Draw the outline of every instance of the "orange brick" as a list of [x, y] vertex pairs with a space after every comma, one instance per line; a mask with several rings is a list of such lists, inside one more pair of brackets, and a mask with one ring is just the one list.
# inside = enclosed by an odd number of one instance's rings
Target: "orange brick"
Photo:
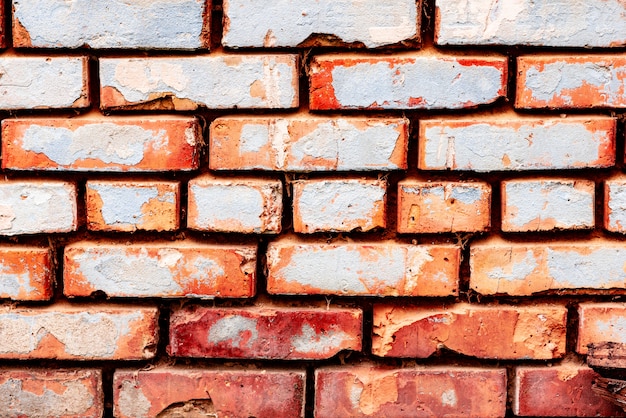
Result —
[[2, 245], [0, 249], [0, 270], [2, 277], [0, 281], [0, 298], [7, 298], [15, 300], [27, 300], [38, 301], [49, 300], [52, 296], [52, 291], [54, 276], [54, 263], [51, 249], [27, 246], [16, 246]]
[[593, 303], [580, 303], [578, 308], [579, 322], [578, 337], [576, 351], [581, 354], [587, 354], [589, 344], [597, 344], [605, 342], [626, 343], [626, 303]]

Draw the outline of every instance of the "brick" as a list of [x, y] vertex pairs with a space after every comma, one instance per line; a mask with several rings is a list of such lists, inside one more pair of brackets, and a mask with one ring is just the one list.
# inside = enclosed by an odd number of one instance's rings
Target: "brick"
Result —
[[12, 110], [27, 109], [46, 109], [83, 108], [89, 106], [90, 102], [88, 84], [88, 57], [33, 57], [11, 56], [0, 58], [0, 109]]
[[626, 343], [626, 303], [608, 303], [580, 303], [578, 309], [579, 321], [578, 336], [576, 350], [579, 354], [587, 354], [589, 343], [597, 344], [605, 342]]
[[157, 109], [194, 110], [200, 106], [212, 109], [246, 108], [250, 109], [269, 108], [293, 108], [298, 106], [298, 72], [296, 55], [214, 55], [208, 56], [129, 58], [103, 58], [99, 60], [100, 68], [101, 108]]
[[497, 171], [514, 171], [548, 169], [604, 168], [613, 166], [615, 162], [615, 138], [616, 120], [607, 117], [538, 118], [516, 118], [445, 119], [420, 121], [418, 168], [426, 170], [458, 170], [482, 172]]
[[626, 177], [617, 176], [606, 180], [604, 184], [604, 228], [612, 232], [626, 233]]
[[204, 175], [190, 180], [188, 184], [188, 214], [187, 223], [188, 228], [196, 230], [214, 232], [265, 233], [275, 234], [280, 233], [281, 227], [283, 204], [282, 182], [278, 179], [245, 178], [241, 177], [233, 178], [220, 178]]
[[285, 308], [274, 306], [259, 306], [247, 308], [210, 308], [202, 307], [178, 309], [173, 312], [170, 319], [170, 342], [167, 352], [174, 357], [235, 358], [290, 360], [305, 359], [328, 359], [343, 350], [361, 351], [363, 313], [360, 309], [340, 308]]
[[155, 356], [158, 336], [158, 309], [133, 306], [71, 306], [58, 304], [44, 308], [15, 308], [5, 307], [0, 314], [0, 359], [47, 359], [70, 360], [136, 360], [149, 359]]
[[225, 117], [216, 119], [211, 125], [209, 143], [209, 167], [214, 170], [261, 170], [306, 172], [315, 171], [387, 171], [407, 168], [407, 147], [409, 134], [408, 119], [356, 118], [320, 118], [307, 115], [287, 118], [245, 117]]
[[69, 297], [88, 296], [95, 292], [102, 292], [111, 297], [191, 297], [202, 298], [225, 297], [250, 297], [254, 295], [256, 279], [256, 247], [249, 245], [213, 245], [190, 241], [135, 243], [111, 243], [91, 241], [73, 243], [65, 247], [64, 260], [64, 293]]
[[513, 398], [513, 411], [516, 416], [587, 417], [611, 417], [624, 416], [624, 411], [609, 401], [604, 399], [590, 389], [594, 380], [599, 376], [587, 366], [568, 362], [549, 367], [533, 366], [515, 367], [515, 374]]
[[2, 121], [2, 168], [15, 170], [90, 171], [118, 172], [167, 171], [179, 170], [188, 171], [198, 168], [199, 162], [198, 144], [202, 143], [202, 136], [198, 121], [194, 118], [163, 116], [153, 119], [125, 117], [89, 117], [66, 119], [19, 119]]
[[[426, 55], [420, 53], [396, 57], [367, 55], [357, 56], [319, 55], [314, 58], [310, 66], [310, 108], [316, 110], [345, 109], [459, 109], [476, 107], [480, 105], [489, 104], [506, 95], [507, 61], [505, 57], [496, 56], [462, 57], [443, 55]], [[424, 80], [437, 80], [437, 83], [424, 82]]]
[[302, 233], [329, 232], [369, 231], [376, 228], [384, 228], [386, 224], [386, 181], [382, 180], [360, 179], [322, 179], [320, 180], [299, 180], [292, 182], [293, 206], [293, 227], [295, 232]]
[[267, 250], [267, 291], [272, 294], [298, 294], [303, 295], [326, 294], [345, 296], [361, 295], [366, 296], [449, 296], [458, 294], [460, 255], [460, 247], [453, 245], [409, 245], [391, 242], [341, 244], [311, 243], [287, 240], [269, 243]]
[[86, 369], [80, 370], [58, 369], [51, 370], [35, 369], [0, 369], [0, 403], [3, 409], [2, 414], [7, 417], [52, 417], [75, 418], [103, 416], [104, 412], [102, 384], [102, 376], [100, 370]]
[[13, 0], [13, 46], [18, 47], [57, 48], [96, 48], [185, 49], [208, 48], [209, 44], [208, 28], [210, 7], [210, 1], [200, 0], [187, 0], [148, 2], [112, 2], [104, 0], [98, 0], [86, 2], [76, 1], [59, 2], [55, 0], [44, 0], [34, 3], [23, 0]]
[[504, 417], [506, 410], [506, 369], [487, 369], [452, 367], [417, 367], [391, 368], [365, 364], [356, 366], [328, 367], [319, 368], [315, 372], [315, 414], [316, 418], [365, 417], [379, 416], [400, 418], [444, 416], [469, 417]]
[[419, 306], [375, 305], [373, 318], [372, 354], [383, 357], [409, 357], [426, 358], [444, 348], [462, 355], [488, 359], [505, 359], [514, 360], [529, 359], [544, 360], [564, 357], [566, 346], [566, 330], [567, 308], [556, 305], [508, 306], [502, 305], [470, 305], [465, 302], [442, 308], [441, 304], [431, 306], [423, 305]]
[[506, 180], [501, 183], [502, 209], [502, 231], [510, 232], [547, 231], [557, 229], [590, 229], [594, 227], [595, 192], [595, 184], [592, 180], [549, 179]]
[[292, 370], [241, 369], [233, 367], [208, 369], [164, 367], [159, 367], [152, 370], [115, 370], [113, 388], [114, 416], [123, 418], [167, 416], [246, 417], [304, 417], [304, 396], [306, 377], [304, 371]]
[[489, 184], [481, 182], [429, 182], [412, 179], [403, 179], [398, 184], [398, 212], [397, 231], [401, 233], [440, 233], [481, 232], [489, 230], [491, 226], [491, 188]]
[[416, 44], [419, 38], [420, 1], [404, 0], [386, 3], [369, 0], [356, 4], [349, 0], [326, 0], [303, 4], [285, 1], [279, 2], [268, 0], [252, 2], [241, 0], [224, 0], [224, 32], [222, 44], [227, 47], [237, 48], [246, 47], [283, 47], [316, 46], [344, 44], [358, 44], [369, 48], [373, 48], [400, 43], [405, 44]]
[[470, 288], [481, 294], [504, 294], [524, 296], [551, 290], [579, 290], [575, 293], [592, 293], [604, 289], [626, 289], [626, 273], [623, 267], [626, 262], [626, 251], [622, 242], [606, 240], [539, 242], [514, 243], [495, 239], [471, 245], [470, 264], [471, 271]]
[[62, 233], [77, 230], [77, 192], [75, 184], [67, 182], [48, 180], [6, 180], [0, 183], [0, 235], [9, 236], [27, 234], [52, 233]]
[[0, 250], [0, 298], [6, 298], [14, 300], [43, 301], [51, 299], [53, 294], [54, 264], [52, 250], [48, 248], [29, 246], [1, 245]]
[[626, 22], [624, 18], [626, 6], [621, 0], [601, 0], [579, 1], [556, 3], [550, 0], [523, 0], [504, 4], [481, 0], [437, 0], [435, 4], [435, 42], [440, 45], [520, 45], [570, 47], [614, 47], [626, 45]]

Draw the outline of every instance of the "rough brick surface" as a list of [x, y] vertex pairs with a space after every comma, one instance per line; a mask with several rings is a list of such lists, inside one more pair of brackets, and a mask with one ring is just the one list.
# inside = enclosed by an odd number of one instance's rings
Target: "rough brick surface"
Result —
[[579, 322], [578, 336], [576, 350], [579, 354], [587, 354], [588, 350], [588, 345], [592, 343], [597, 344], [604, 342], [626, 343], [626, 304], [622, 303], [608, 303], [580, 303], [578, 308]]
[[157, 308], [109, 306], [95, 306], [87, 307], [60, 305], [43, 308], [28, 308], [4, 309], [0, 314], [0, 359], [48, 359], [71, 360], [136, 360], [153, 358], [156, 352], [158, 325], [158, 313]]
[[74, 370], [62, 369], [49, 370], [39, 369], [13, 369], [0, 369], [0, 403], [2, 407], [2, 414], [7, 417], [48, 417], [71, 418], [96, 417], [103, 416], [104, 408], [101, 371], [89, 369]]
[[46, 180], [18, 181], [9, 181], [0, 182], [0, 234], [9, 236], [25, 234], [54, 233], [60, 233], [74, 231], [77, 227], [77, 192], [75, 184], [66, 182]]
[[256, 279], [256, 247], [248, 245], [214, 245], [191, 241], [129, 244], [86, 241], [66, 246], [64, 256], [64, 291], [67, 296], [88, 296], [95, 292], [102, 292], [111, 297], [193, 297], [202, 298], [225, 297], [249, 297], [254, 295]]
[[[104, 58], [100, 60], [101, 108], [167, 109], [184, 110], [193, 110], [200, 106], [217, 109], [234, 108], [292, 108], [298, 106], [298, 69], [295, 55], [213, 55], [205, 56], [170, 58], [153, 57], [147, 58]], [[210, 74], [209, 78], [201, 74]]]
[[606, 181], [604, 185], [604, 227], [608, 230], [613, 232], [626, 233], [626, 178], [621, 176], [617, 176]]
[[420, 122], [418, 167], [425, 170], [458, 170], [482, 172], [551, 169], [597, 168], [613, 166], [615, 161], [615, 134], [616, 124], [614, 119], [602, 117], [574, 117], [565, 119], [541, 118], [507, 118], [493, 119], [489, 118], [471, 119], [446, 119], [426, 120]]
[[6, 298], [16, 300], [42, 301], [51, 299], [54, 276], [54, 269], [52, 249], [29, 246], [17, 246], [1, 245], [0, 250], [0, 298]]
[[188, 184], [188, 216], [187, 225], [189, 229], [214, 232], [265, 233], [280, 234], [283, 204], [282, 182], [278, 179], [242, 178], [219, 178], [205, 175], [190, 180]]
[[170, 340], [168, 348], [169, 355], [177, 357], [288, 359], [328, 359], [343, 350], [360, 350], [362, 346], [362, 311], [358, 309], [340, 308], [288, 308], [263, 306], [250, 308], [206, 308], [202, 307], [182, 309], [173, 312], [170, 319]]
[[471, 274], [469, 287], [482, 294], [530, 295], [548, 290], [579, 289], [593, 290], [626, 288], [626, 273], [623, 267], [626, 262], [626, 251], [621, 242], [605, 240], [586, 241], [534, 242], [521, 243], [496, 240], [490, 240], [483, 243], [472, 244], [470, 258]]
[[87, 107], [90, 103], [88, 87], [88, 59], [84, 57], [36, 57], [9, 56], [0, 58], [0, 109], [46, 109], [79, 108]]
[[125, 418], [164, 416], [172, 416], [211, 417], [215, 416], [268, 418], [275, 417], [304, 417], [304, 394], [306, 377], [304, 371], [290, 370], [239, 369], [230, 367], [218, 368], [173, 368], [167, 367], [147, 371], [141, 370], [116, 370], [114, 377], [114, 409], [116, 417]]
[[508, 232], [543, 231], [557, 229], [589, 229], [594, 227], [595, 192], [595, 183], [589, 180], [547, 179], [526, 179], [505, 181], [501, 183], [502, 213], [502, 230]]
[[398, 183], [398, 206], [397, 231], [401, 233], [439, 233], [482, 232], [490, 229], [491, 223], [491, 188], [488, 183], [476, 182], [428, 182], [411, 179], [404, 179]]
[[265, 0], [251, 2], [243, 0], [224, 0], [225, 28], [222, 42], [225, 47], [293, 47], [305, 45], [331, 45], [339, 43], [358, 43], [370, 48], [419, 40], [420, 1], [410, 0], [402, 0], [391, 2], [379, 2], [375, 0], [366, 0], [357, 5], [350, 0], [327, 0], [305, 3], [299, 3], [286, 0], [279, 1]]
[[626, 5], [620, 0], [599, 0], [556, 2], [549, 0], [531, 0], [509, 1], [504, 3], [481, 0], [436, 0], [435, 20], [436, 24], [435, 41], [441, 45], [520, 45], [574, 47], [609, 47], [626, 45]]
[[567, 308], [555, 305], [510, 306], [500, 305], [478, 306], [461, 303], [444, 308], [432, 306], [406, 307], [380, 304], [374, 306], [374, 325], [372, 339], [372, 354], [384, 357], [410, 357], [427, 358], [443, 348], [465, 355], [481, 358], [504, 359], [551, 359], [563, 357], [565, 353]]
[[214, 170], [269, 170], [302, 172], [303, 171], [345, 171], [349, 170], [362, 171], [387, 171], [407, 168], [408, 119], [372, 118], [322, 118], [310, 116], [298, 116], [289, 118], [233, 117], [218, 118], [211, 125], [209, 159], [209, 167]]
[[146, 2], [112, 2], [104, 0], [94, 0], [87, 2], [72, 0], [60, 3], [54, 0], [44, 0], [34, 3], [22, 0], [13, 0], [13, 45], [17, 47], [74, 48], [82, 47], [99, 48], [185, 49], [192, 49], [208, 47], [208, 28], [203, 24], [209, 20], [210, 0], [189, 0]]
[[295, 241], [279, 241], [268, 244], [267, 253], [267, 284], [268, 292], [276, 294], [327, 294], [347, 296], [354, 295], [379, 296], [447, 296], [457, 294], [458, 290], [460, 255], [460, 247], [453, 245], [408, 245], [386, 242], [350, 244], [311, 244]]
[[197, 168], [199, 163], [198, 144], [202, 142], [202, 136], [197, 119], [166, 116], [157, 118], [101, 117], [90, 117], [74, 119], [31, 119], [3, 120], [2, 125], [2, 167], [15, 170], [94, 171], [153, 171], [192, 170]]
[[382, 180], [356, 179], [324, 179], [320, 180], [300, 180], [292, 182], [293, 206], [293, 228], [296, 233], [368, 231], [377, 228], [384, 228], [386, 224], [386, 181]]
[[[454, 109], [469, 108], [491, 103], [506, 94], [507, 62], [504, 57], [483, 56], [479, 57], [464, 57], [412, 54], [399, 57], [385, 56], [355, 56], [317, 55], [310, 66], [310, 108], [317, 110], [340, 109]], [[424, 80], [437, 79], [438, 83], [425, 83]]]
[[419, 367], [391, 369], [366, 364], [352, 367], [333, 367], [319, 368], [315, 374], [316, 385], [315, 414], [317, 418], [363, 417], [382, 416], [399, 418], [443, 416], [488, 417], [504, 417], [506, 408], [506, 371], [502, 369], [488, 369], [449, 367]]
[[593, 370], [583, 365], [572, 363], [564, 363], [547, 368], [535, 366], [519, 367], [515, 369], [513, 400], [513, 411], [516, 416], [584, 417], [611, 417], [624, 416], [624, 411], [609, 401], [600, 397], [594, 391], [590, 390], [593, 382], [598, 376]]

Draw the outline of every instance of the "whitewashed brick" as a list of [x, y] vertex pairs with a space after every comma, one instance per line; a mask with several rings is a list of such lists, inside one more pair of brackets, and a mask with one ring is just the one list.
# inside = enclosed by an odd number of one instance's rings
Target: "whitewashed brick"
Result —
[[616, 177], [606, 181], [604, 187], [604, 196], [605, 200], [604, 205], [604, 227], [608, 230], [613, 232], [626, 233], [626, 178], [620, 177]]

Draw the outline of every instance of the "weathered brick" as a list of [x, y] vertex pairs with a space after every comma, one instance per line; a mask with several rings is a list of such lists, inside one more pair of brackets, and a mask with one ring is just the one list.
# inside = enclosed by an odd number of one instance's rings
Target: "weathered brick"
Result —
[[626, 250], [622, 242], [606, 240], [542, 242], [509, 242], [495, 239], [471, 245], [470, 264], [471, 271], [470, 288], [481, 294], [494, 294], [529, 295], [550, 290], [585, 289], [583, 293], [603, 289], [626, 289], [626, 274], [624, 267], [626, 260]]
[[154, 417], [158, 416], [217, 417], [304, 417], [304, 396], [306, 376], [304, 371], [291, 370], [240, 369], [231, 367], [210, 369], [161, 367], [151, 370], [115, 370], [113, 388], [114, 416], [123, 418]]
[[130, 232], [138, 230], [171, 231], [178, 229], [180, 224], [179, 204], [180, 186], [179, 182], [153, 181], [87, 181], [86, 186], [86, 205], [87, 225], [90, 230], [103, 231], [123, 231]]
[[514, 306], [498, 305], [472, 305], [462, 303], [442, 308], [441, 304], [432, 306], [424, 305], [420, 306], [374, 305], [372, 354], [384, 357], [408, 357], [427, 358], [443, 348], [464, 355], [481, 358], [500, 359], [532, 359], [543, 360], [563, 357], [565, 353], [567, 309], [563, 306], [553, 305]]
[[375, 0], [365, 0], [357, 5], [349, 0], [325, 0], [302, 4], [297, 2], [264, 0], [252, 2], [241, 0], [224, 0], [224, 32], [222, 44], [227, 47], [287, 47], [333, 45], [346, 43], [351, 44], [357, 43], [372, 48], [401, 43], [412, 44], [419, 40], [420, 1], [410, 0], [402, 0], [391, 2], [379, 2]]
[[0, 250], [0, 298], [6, 298], [16, 300], [42, 301], [51, 299], [54, 274], [54, 263], [51, 249], [31, 246], [17, 246], [1, 245]]
[[362, 311], [358, 309], [342, 308], [284, 308], [276, 306], [259, 306], [247, 308], [210, 308], [202, 307], [178, 309], [173, 312], [170, 319], [170, 343], [168, 347], [169, 354], [177, 357], [284, 359], [288, 360], [303, 359], [328, 359], [343, 350], [361, 350], [362, 330]]
[[615, 162], [615, 138], [616, 120], [605, 117], [578, 117], [554, 119], [550, 118], [517, 118], [444, 119], [420, 121], [418, 168], [426, 170], [468, 170], [480, 172], [555, 169], [593, 168], [612, 167]]
[[198, 144], [202, 142], [202, 136], [198, 121], [194, 118], [165, 116], [151, 119], [126, 117], [90, 117], [67, 119], [6, 119], [2, 121], [2, 167], [15, 170], [92, 171], [164, 171], [181, 170], [186, 171], [195, 169], [199, 166]]
[[166, 57], [132, 58], [103, 58], [99, 60], [100, 66], [101, 108], [112, 108], [193, 110], [200, 106], [215, 109], [242, 108], [292, 108], [298, 106], [298, 78], [297, 55], [218, 55], [170, 58]]
[[509, 1], [503, 3], [484, 0], [436, 0], [435, 21], [435, 40], [438, 45], [519, 45], [577, 47], [609, 47], [626, 45], [626, 5], [620, 0], [599, 0], [556, 2], [549, 0], [531, 0]]
[[580, 303], [578, 308], [579, 322], [578, 335], [576, 351], [581, 354], [587, 354], [588, 350], [588, 345], [592, 343], [597, 344], [604, 342], [626, 343], [626, 303]]
[[562, 55], [560, 56], [521, 56], [516, 60], [518, 69], [515, 106], [524, 109], [547, 108], [579, 109], [598, 108], [626, 108], [625, 84], [626, 80], [626, 58], [616, 55], [590, 55], [582, 56]]
[[191, 179], [188, 184], [188, 212], [187, 225], [189, 229], [214, 232], [269, 233], [275, 234], [281, 231], [283, 187], [281, 181], [277, 179], [243, 178], [219, 178], [207, 175]]
[[247, 117], [225, 117], [216, 119], [211, 125], [210, 134], [209, 167], [214, 170], [271, 170], [300, 172], [305, 171], [387, 171], [407, 168], [408, 119], [355, 118], [324, 118], [305, 116], [287, 118]]
[[547, 231], [557, 229], [589, 229], [594, 227], [595, 191], [595, 184], [592, 180], [546, 179], [536, 179], [502, 181], [501, 185], [502, 207], [502, 230], [508, 232]]
[[456, 295], [458, 291], [460, 248], [454, 245], [409, 245], [391, 242], [340, 244], [312, 243], [285, 240], [269, 243], [267, 251], [267, 289], [270, 294], [329, 294], [345, 296], [357, 295], [374, 296], [443, 296]]
[[491, 225], [491, 188], [489, 184], [481, 182], [430, 182], [413, 179], [403, 179], [398, 184], [398, 210], [397, 231], [401, 233], [441, 233], [480, 232], [489, 230]]
[[612, 232], [626, 233], [626, 177], [618, 176], [606, 180], [604, 186], [604, 228]]
[[[489, 104], [506, 95], [507, 61], [505, 57], [495, 56], [459, 57], [444, 55], [426, 55], [418, 53], [396, 57], [363, 55], [359, 57], [350, 56], [322, 55], [314, 57], [309, 70], [310, 86], [310, 108], [317, 110], [340, 109], [452, 109], [471, 108], [485, 104]], [[425, 82], [425, 80], [437, 80], [437, 83]]]
[[44, 109], [83, 108], [90, 105], [88, 82], [88, 57], [34, 57], [10, 56], [0, 58], [0, 109], [14, 110], [23, 109]]
[[79, 370], [57, 369], [52, 370], [34, 369], [0, 369], [0, 403], [2, 407], [2, 415], [6, 417], [49, 417], [68, 418], [101, 417], [104, 413], [102, 382], [102, 376], [99, 370], [87, 369]]
[[624, 416], [624, 411], [609, 401], [601, 397], [591, 390], [593, 380], [599, 376], [591, 369], [584, 365], [569, 362], [549, 367], [541, 366], [523, 366], [515, 368], [515, 374], [513, 398], [513, 411], [516, 416], [586, 417], [611, 417]]
[[18, 47], [68, 48], [130, 48], [153, 49], [192, 49], [209, 47], [208, 25], [211, 0], [196, 0], [120, 2], [112, 2], [105, 0], [93, 0], [86, 2], [74, 0], [59, 2], [55, 0], [42, 0], [35, 3], [24, 0], [13, 0], [13, 46]]
[[250, 297], [254, 295], [256, 279], [256, 247], [248, 245], [214, 245], [191, 241], [138, 243], [134, 244], [86, 241], [72, 244], [65, 247], [64, 260], [64, 293], [69, 297], [88, 296], [95, 292], [102, 292], [111, 297], [193, 297], [202, 298], [225, 297]]
[[504, 417], [506, 409], [506, 370], [489, 368], [484, 369], [453, 367], [409, 367], [395, 369], [367, 364], [357, 366], [327, 367], [317, 369], [315, 373], [315, 414], [316, 418], [365, 417], [379, 416], [399, 418], [444, 416], [469, 417]]
[[75, 184], [66, 182], [47, 180], [8, 180], [0, 183], [0, 235], [13, 235], [47, 233], [60, 233], [74, 231], [77, 227], [77, 193]]
[[331, 232], [369, 231], [376, 228], [384, 228], [386, 224], [386, 181], [382, 180], [358, 179], [322, 179], [320, 180], [298, 180], [292, 182], [293, 206], [293, 228], [296, 233]]
[[57, 304], [46, 308], [4, 308], [0, 314], [0, 359], [48, 359], [71, 360], [136, 360], [153, 358], [155, 354], [158, 335], [158, 309], [132, 306], [70, 306]]

